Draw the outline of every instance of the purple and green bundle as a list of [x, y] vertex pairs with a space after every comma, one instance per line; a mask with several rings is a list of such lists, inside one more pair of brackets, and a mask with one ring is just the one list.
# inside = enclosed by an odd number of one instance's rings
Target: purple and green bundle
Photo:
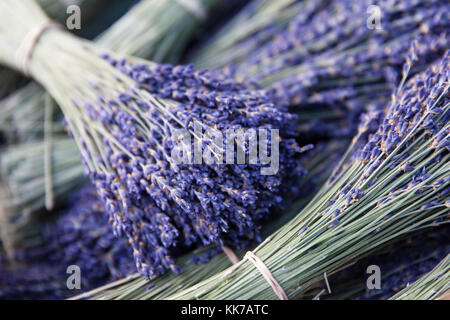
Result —
[[[1, 205], [4, 209], [4, 223], [0, 223], [0, 235], [9, 256], [17, 246], [27, 246], [30, 239], [31, 224], [39, 217], [44, 217], [54, 206], [59, 206], [65, 202], [72, 191], [80, 186], [86, 180], [83, 176], [83, 170], [76, 144], [70, 139], [60, 138], [65, 135], [64, 127], [61, 123], [62, 113], [58, 110], [47, 112], [52, 109], [51, 100], [43, 88], [36, 83], [32, 82], [0, 101], [0, 140], [4, 139], [8, 146], [0, 155], [2, 185], [12, 192], [1, 194]], [[205, 16], [201, 17], [195, 14], [195, 10], [182, 2], [170, 0], [164, 1], [144, 0], [137, 3], [95, 40], [98, 44], [117, 53], [148, 57], [159, 61], [176, 60], [210, 10], [216, 6], [217, 0], [196, 0], [192, 2]], [[53, 2], [55, 6], [54, 10], [66, 16], [66, 9], [59, 0], [46, 0], [39, 3]], [[83, 6], [83, 27], [91, 10]], [[89, 1], [89, 5], [98, 7], [99, 1]]]
[[[268, 217], [271, 207], [282, 204], [280, 193], [295, 193], [288, 184], [281, 186], [288, 173], [293, 180], [298, 179], [303, 173], [294, 159], [295, 153], [301, 151], [290, 137], [289, 124], [291, 117], [273, 104], [270, 92], [249, 90], [244, 85], [221, 79], [206, 71], [197, 71], [191, 66], [173, 66], [166, 65], [151, 67], [145, 64], [133, 64], [124, 60], [118, 61], [108, 58], [110, 63], [135, 81], [135, 87], [167, 99], [178, 101], [178, 105], [168, 105], [164, 111], [134, 97], [134, 88], [118, 97], [118, 101], [107, 101], [110, 111], [99, 106], [86, 109], [93, 119], [99, 119], [116, 140], [129, 150], [122, 150], [105, 141], [105, 150], [108, 162], [116, 172], [102, 175], [95, 173], [93, 178], [106, 204], [114, 225], [129, 238], [134, 248], [138, 264], [150, 275], [163, 273], [163, 268], [176, 269], [170, 250], [176, 246], [207, 245], [213, 243], [240, 248], [248, 242], [258, 238], [262, 221]], [[184, 128], [196, 134], [195, 124], [201, 125], [200, 134], [211, 129], [216, 133], [230, 130], [261, 129], [279, 129], [281, 138], [279, 149], [279, 171], [272, 175], [261, 174], [261, 164], [230, 165], [213, 161], [224, 158], [224, 150], [211, 139], [206, 141], [206, 148], [210, 148], [213, 164], [176, 164], [172, 154], [173, 148], [179, 146], [179, 136], [173, 136], [177, 129]], [[148, 129], [145, 135], [137, 130], [141, 124], [138, 114], [148, 115], [141, 120], [148, 122]], [[135, 115], [120, 111], [119, 104], [127, 105]], [[145, 266], [152, 260], [159, 267]], [[247, 158], [250, 144], [245, 143]], [[116, 202], [119, 196], [122, 203]], [[272, 138], [272, 143], [279, 143]]]
[[[0, 236], [0, 298], [65, 298], [130, 275], [116, 284], [82, 295], [94, 297], [188, 299], [271, 299], [276, 297], [264, 278], [246, 258], [227, 269], [229, 248], [242, 253], [269, 233], [273, 233], [254, 250], [289, 298], [322, 298], [327, 290], [320, 282], [335, 283], [337, 296], [367, 298], [403, 295], [405, 284], [415, 281], [419, 289], [407, 295], [417, 297], [422, 284], [431, 280], [440, 293], [446, 285], [440, 275], [448, 262], [443, 257], [448, 254], [447, 225], [449, 221], [450, 167], [450, 3], [440, 0], [383, 1], [309, 0], [253, 0], [200, 50], [193, 64], [175, 65], [155, 63], [180, 58], [194, 30], [217, 0], [141, 2], [101, 37], [99, 46], [53, 26], [34, 0], [0, 0], [0, 62], [35, 79], [48, 93], [47, 97], [39, 86], [29, 85], [1, 102], [0, 127], [12, 134], [6, 136], [8, 143], [42, 139], [5, 150], [1, 155]], [[363, 282], [355, 284], [345, 276], [361, 272], [357, 269], [369, 262], [382, 266], [384, 287], [370, 296], [361, 296]], [[81, 291], [67, 290], [67, 267], [81, 268]], [[81, 182], [83, 168], [92, 185], [74, 194], [67, 204], [65, 198]], [[58, 127], [54, 126], [53, 101], [60, 107], [64, 120]], [[66, 206], [59, 217], [49, 222], [51, 209]], [[282, 211], [284, 215], [262, 231], [263, 224]], [[385, 246], [400, 244], [403, 256]], [[153, 61], [136, 58], [134, 53], [152, 56]], [[217, 70], [197, 69], [201, 64], [214, 66]], [[68, 131], [68, 140], [53, 134]], [[29, 46], [24, 41], [39, 31]], [[414, 233], [417, 238], [401, 242]], [[402, 250], [413, 245], [413, 251]]]
[[[254, 90], [212, 72], [195, 70], [192, 66], [179, 66], [159, 65], [139, 59], [118, 57], [61, 31], [52, 29], [44, 33], [35, 47], [29, 64], [30, 72], [52, 95], [63, 111], [71, 133], [82, 155], [83, 161], [105, 204], [116, 233], [128, 239], [139, 271], [148, 276], [158, 275], [166, 269], [179, 270], [172, 257], [178, 248], [212, 244], [240, 247], [258, 238], [262, 221], [266, 219], [271, 208], [281, 206], [283, 201], [281, 195], [297, 192], [296, 180], [305, 173], [297, 163], [296, 154], [307, 149], [299, 148], [293, 139], [290, 124], [292, 117], [281, 105], [275, 105], [272, 91]], [[181, 151], [179, 133], [181, 129], [190, 134], [188, 147], [196, 146], [200, 136], [202, 154], [209, 153], [209, 161], [177, 163], [174, 153]], [[232, 137], [231, 163], [224, 163], [224, 150], [214, 138], [204, 136], [206, 131], [217, 137], [229, 130], [251, 132], [242, 145], [238, 145], [236, 137]], [[13, 19], [9, 22], [15, 25], [21, 22], [24, 27], [40, 23], [46, 16], [33, 6], [32, 17], [26, 20]], [[10, 49], [2, 54], [2, 61], [17, 68], [16, 62], [7, 53], [15, 48], [16, 42], [5, 33], [3, 45]], [[248, 139], [257, 137], [259, 133], [259, 154], [256, 163], [245, 162], [250, 155]], [[268, 149], [276, 169], [271, 175], [263, 172], [269, 167], [263, 161], [263, 156], [268, 156]], [[12, 17], [20, 5], [8, 0], [2, 6]], [[244, 163], [240, 162], [238, 149], [244, 149]]]

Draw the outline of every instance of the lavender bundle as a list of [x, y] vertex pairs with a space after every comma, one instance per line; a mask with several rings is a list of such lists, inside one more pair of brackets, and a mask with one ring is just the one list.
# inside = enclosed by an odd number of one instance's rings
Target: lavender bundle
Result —
[[[290, 115], [272, 104], [271, 92], [250, 90], [244, 85], [227, 80], [206, 71], [197, 71], [191, 66], [178, 66], [160, 65], [133, 58], [124, 59], [61, 31], [50, 28], [41, 36], [28, 63], [29, 71], [50, 93], [62, 109], [88, 172], [106, 206], [116, 233], [128, 239], [139, 271], [148, 276], [161, 273], [166, 269], [178, 270], [173, 261], [173, 250], [179, 247], [211, 244], [240, 246], [258, 237], [261, 221], [267, 217], [270, 208], [281, 203], [282, 199], [278, 194], [296, 191], [293, 186], [279, 187], [288, 174], [293, 180], [304, 173], [293, 156], [301, 150], [290, 137], [289, 125]], [[216, 137], [220, 131], [254, 129], [276, 131], [262, 139], [271, 148], [279, 145], [278, 171], [266, 176], [267, 165], [262, 163], [233, 165], [212, 163], [200, 164], [177, 164], [171, 151], [179, 152], [179, 136], [173, 134], [180, 129], [197, 136], [196, 124], [201, 124], [201, 133], [210, 128]], [[20, 19], [16, 14], [24, 5], [10, 0], [1, 2], [2, 12], [11, 18], [5, 18], [5, 24], [17, 26], [15, 36], [0, 31], [0, 44], [5, 48], [0, 58], [5, 63], [17, 67], [13, 57], [18, 44], [33, 26], [43, 24], [46, 17], [32, 1], [26, 1], [29, 15]], [[214, 160], [222, 150], [217, 145], [205, 143]]]
[[389, 299], [394, 300], [433, 300], [448, 299], [449, 290], [450, 288], [449, 284], [450, 268], [450, 255], [447, 255], [435, 268], [415, 282], [402, 290]]
[[96, 196], [96, 190], [92, 187], [86, 187], [74, 194], [69, 201], [68, 207], [57, 220], [43, 225], [43, 229], [41, 243], [31, 248], [27, 248], [16, 252], [15, 265], [6, 265], [5, 270], [0, 275], [0, 298], [39, 298], [43, 299], [54, 298], [67, 298], [75, 293], [67, 288], [67, 268], [73, 264], [80, 268], [81, 279], [80, 284], [81, 288], [77, 292], [82, 292], [106, 283], [136, 272], [131, 250], [125, 241], [114, 236], [101, 200]]
[[[1, 101], [0, 125], [8, 143], [26, 142], [5, 150], [2, 155], [2, 183], [11, 191], [3, 195], [4, 218], [3, 229], [0, 235], [8, 245], [6, 251], [10, 254], [18, 247], [28, 246], [29, 233], [34, 233], [34, 228], [26, 225], [37, 219], [33, 216], [45, 211], [52, 209], [54, 204], [63, 203], [74, 189], [84, 182], [81, 162], [76, 154], [77, 146], [72, 140], [55, 137], [48, 139], [44, 136], [45, 126], [50, 125], [49, 135], [61, 134], [65, 129], [61, 124], [60, 114], [52, 115], [46, 120], [47, 98], [43, 89], [37, 83], [31, 83]], [[132, 54], [162, 60], [172, 60], [178, 56], [202, 20], [199, 16], [199, 10], [205, 14], [216, 4], [216, 0], [193, 0], [194, 8], [183, 6], [182, 2], [143, 0], [133, 7], [97, 39], [98, 43], [119, 53]]]
[[[318, 93], [323, 90], [328, 91], [337, 85], [348, 90], [352, 87], [364, 89], [364, 85], [375, 84], [383, 81], [388, 76], [396, 76], [391, 72], [401, 69], [404, 59], [404, 54], [408, 49], [412, 40], [419, 38], [424, 41], [417, 50], [420, 57], [429, 62], [439, 57], [447, 45], [447, 32], [450, 21], [448, 13], [448, 3], [441, 1], [413, 1], [406, 4], [400, 1], [380, 2], [361, 1], [356, 3], [336, 0], [320, 10], [305, 25], [305, 18], [301, 15], [295, 16], [286, 30], [245, 61], [237, 65], [234, 71], [237, 77], [249, 77], [267, 86], [275, 84], [281, 95], [294, 104], [306, 103], [304, 97], [311, 96], [311, 103], [321, 103], [319, 97], [326, 96]], [[380, 29], [369, 29], [367, 9], [371, 3], [378, 6], [381, 14]], [[340, 99], [347, 92], [342, 91]], [[311, 94], [306, 91], [309, 87]], [[350, 97], [350, 92], [345, 96]]]
[[[289, 223], [270, 236], [252, 252], [262, 261], [290, 298], [298, 298], [319, 281], [391, 240], [415, 230], [448, 222], [449, 211], [448, 194], [450, 190], [449, 143], [450, 121], [449, 85], [450, 56], [449, 52], [436, 64], [404, 83], [415, 57], [412, 51], [404, 69], [404, 77], [393, 97], [385, 116], [376, 133], [370, 135], [368, 142], [361, 148], [357, 149], [349, 160], [340, 165], [334, 175], [309, 204]], [[166, 298], [170, 299], [271, 299], [275, 297], [275, 293], [251, 262], [244, 260], [226, 270], [187, 289]]]

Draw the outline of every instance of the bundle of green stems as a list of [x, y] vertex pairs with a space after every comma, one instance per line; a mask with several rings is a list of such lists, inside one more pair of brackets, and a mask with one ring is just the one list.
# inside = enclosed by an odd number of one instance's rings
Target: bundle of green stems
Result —
[[[51, 172], [48, 172], [47, 164], [49, 163], [44, 156], [46, 152], [46, 142], [42, 140], [34, 141], [7, 148], [1, 155], [0, 169], [3, 192], [0, 197], [2, 217], [3, 221], [0, 225], [0, 237], [9, 256], [13, 256], [14, 252], [20, 248], [34, 246], [39, 239], [39, 221], [47, 215], [45, 207], [51, 208], [60, 206], [63, 202], [54, 203], [55, 199], [60, 200], [69, 195], [87, 180], [84, 176], [84, 172], [76, 146], [69, 137], [59, 135], [52, 137], [52, 148], [50, 152]], [[50, 174], [51, 182], [47, 181]]]
[[[68, 17], [67, 10], [69, 3], [63, 0], [39, 0], [38, 2], [43, 9], [50, 17], [56, 21], [62, 22]], [[9, 69], [1, 68], [0, 71], [0, 80], [2, 84], [0, 88], [0, 99], [10, 92], [19, 85], [24, 82], [24, 78], [20, 74]], [[73, 4], [79, 6], [83, 12], [89, 12], [93, 14], [84, 16], [82, 21], [87, 22], [98, 9], [102, 7], [103, 1], [90, 2], [85, 0], [80, 0], [76, 1], [73, 1]]]

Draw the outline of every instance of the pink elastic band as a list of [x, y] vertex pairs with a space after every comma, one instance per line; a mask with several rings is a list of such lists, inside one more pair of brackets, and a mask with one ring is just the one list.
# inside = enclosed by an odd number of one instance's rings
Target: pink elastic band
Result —
[[35, 27], [25, 36], [18, 48], [16, 52], [16, 58], [17, 66], [20, 68], [24, 75], [29, 76], [28, 63], [34, 47], [40, 37], [47, 29], [52, 28], [61, 28], [61, 26], [53, 21], [48, 19]]
[[280, 300], [288, 300], [288, 296], [280, 285], [274, 278], [270, 271], [266, 266], [261, 259], [256, 256], [253, 252], [249, 251], [244, 255], [244, 260], [246, 259], [253, 263], [254, 265], [260, 272], [272, 288], [275, 293]]
[[239, 259], [235, 253], [229, 248], [225, 246], [222, 246], [221, 248], [222, 250], [226, 255], [233, 265], [239, 262]]

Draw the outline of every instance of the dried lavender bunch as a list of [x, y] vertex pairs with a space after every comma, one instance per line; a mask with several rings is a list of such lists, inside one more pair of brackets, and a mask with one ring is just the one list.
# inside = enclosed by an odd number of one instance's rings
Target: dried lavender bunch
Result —
[[[243, 86], [217, 79], [205, 72], [199, 73], [190, 66], [157, 66], [152, 68], [144, 64], [133, 64], [123, 60], [119, 61], [106, 57], [110, 63], [136, 81], [136, 85], [164, 98], [171, 98], [179, 102], [177, 106], [161, 111], [154, 107], [137, 111], [149, 113], [157, 125], [150, 126], [151, 134], [143, 140], [138, 133], [128, 132], [131, 117], [125, 118], [128, 122], [123, 127], [124, 132], [116, 135], [123, 146], [132, 146], [132, 154], [106, 146], [106, 150], [110, 163], [117, 166], [117, 176], [96, 174], [94, 178], [108, 205], [113, 206], [113, 193], [121, 194], [124, 208], [134, 205], [136, 211], [132, 215], [146, 215], [159, 219], [151, 222], [147, 226], [133, 232], [133, 242], [149, 233], [160, 239], [160, 243], [153, 240], [153, 249], [140, 248], [136, 250], [151, 255], [158, 248], [166, 257], [177, 238], [186, 247], [198, 243], [205, 245], [213, 243], [224, 244], [239, 248], [250, 240], [258, 239], [261, 223], [267, 217], [272, 206], [281, 203], [281, 197], [277, 196], [284, 174], [289, 172], [293, 178], [301, 176], [302, 170], [297, 170], [295, 162], [288, 160], [295, 154], [295, 145], [292, 139], [281, 141], [280, 150], [280, 174], [269, 176], [260, 175], [261, 166], [244, 165], [188, 164], [176, 165], [169, 154], [177, 141], [173, 133], [180, 125], [194, 131], [195, 119], [218, 130], [257, 128], [288, 128], [289, 116], [278, 111], [271, 102], [271, 96], [263, 92], [251, 92]], [[133, 104], [139, 105], [140, 100], [135, 100], [129, 95], [119, 96], [120, 102], [134, 108]], [[130, 228], [137, 223], [131, 215], [128, 221], [114, 220], [118, 225], [123, 224], [122, 228]], [[120, 119], [111, 120], [110, 114], [100, 119], [103, 123], [120, 124]], [[162, 259], [162, 263], [176, 271], [173, 260]], [[153, 270], [150, 266], [149, 274], [162, 274], [162, 268]], [[120, 112], [115, 102], [109, 101], [116, 114]], [[118, 184], [115, 180], [120, 179], [127, 189]], [[284, 131], [281, 136], [288, 137], [290, 131]], [[144, 255], [136, 259], [151, 260]], [[136, 140], [129, 139], [135, 134]], [[153, 224], [159, 226], [155, 231]], [[123, 199], [128, 195], [132, 199]], [[288, 192], [292, 190], [280, 189]]]
[[50, 222], [42, 226], [43, 229], [41, 243], [33, 248], [27, 248], [16, 252], [16, 264], [20, 262], [20, 267], [8, 269], [0, 277], [3, 288], [0, 292], [0, 297], [5, 298], [66, 298], [73, 295], [74, 291], [68, 290], [66, 282], [68, 276], [66, 272], [68, 266], [75, 265], [80, 268], [81, 280], [81, 289], [75, 292], [82, 292], [106, 283], [136, 272], [131, 250], [125, 241], [114, 236], [101, 200], [97, 196], [95, 188], [88, 186], [78, 191], [71, 197], [67, 209], [63, 211], [55, 222]]
[[432, 300], [448, 299], [449, 290], [450, 262], [450, 255], [447, 255], [435, 268], [415, 282], [402, 290], [389, 299], [394, 300]]
[[[9, 143], [26, 142], [7, 149], [2, 156], [4, 164], [2, 170], [3, 182], [10, 191], [4, 194], [4, 227], [1, 235], [4, 242], [8, 243], [7, 251], [10, 255], [17, 247], [28, 246], [30, 235], [37, 228], [27, 225], [36, 220], [35, 215], [53, 208], [53, 203], [63, 203], [74, 189], [84, 182], [82, 164], [76, 152], [78, 146], [72, 141], [53, 137], [54, 143], [44, 137], [44, 127], [49, 121], [52, 134], [61, 134], [64, 128], [61, 124], [62, 115], [58, 112], [45, 122], [46, 102], [47, 98], [44, 90], [36, 83], [32, 82], [1, 101], [0, 126]], [[173, 60], [178, 56], [202, 20], [193, 10], [182, 6], [182, 2], [170, 0], [164, 1], [143, 0], [138, 3], [95, 40], [101, 45], [120, 53], [149, 57], [159, 60]], [[193, 4], [205, 14], [216, 4], [217, 0], [194, 0]], [[47, 157], [51, 161], [45, 160], [44, 152], [53, 154]], [[29, 147], [33, 150], [30, 155], [26, 152]], [[54, 172], [47, 173], [47, 166]], [[37, 140], [30, 144], [29, 140]]]
[[[349, 263], [363, 257], [373, 250], [397, 237], [428, 226], [445, 223], [449, 213], [448, 193], [450, 189], [449, 162], [450, 105], [449, 92], [450, 52], [446, 53], [438, 63], [404, 83], [415, 56], [413, 51], [404, 68], [404, 77], [393, 97], [384, 119], [377, 131], [362, 148], [350, 152], [351, 158], [339, 166], [336, 173], [304, 210], [299, 213], [296, 218], [273, 234], [253, 251], [261, 259], [290, 298], [298, 298], [324, 277], [324, 273], [332, 274]], [[274, 298], [275, 294], [265, 280], [250, 262], [244, 260], [230, 268], [190, 288], [169, 296], [168, 299], [261, 299]]]
[[[448, 45], [446, 33], [449, 25], [448, 4], [444, 1], [423, 1], [418, 0], [405, 3], [401, 1], [379, 2], [362, 1], [351, 3], [344, 1], [332, 1], [330, 6], [326, 6], [316, 14], [306, 24], [303, 15], [295, 16], [288, 29], [233, 70], [239, 77], [249, 77], [265, 85], [274, 85], [285, 99], [294, 104], [316, 103], [342, 101], [344, 97], [351, 98], [351, 89], [367, 89], [367, 85], [381, 84], [388, 77], [395, 76], [394, 71], [401, 70], [405, 56], [412, 40], [420, 37], [422, 43], [417, 49], [418, 55], [428, 62], [440, 57]], [[367, 9], [370, 4], [376, 4], [382, 12], [382, 29], [369, 29], [367, 25]], [[342, 87], [341, 92], [329, 90]]]
[[[191, 66], [178, 66], [158, 65], [133, 58], [123, 59], [67, 34], [59, 30], [48, 30], [41, 37], [34, 49], [29, 65], [30, 73], [44, 86], [60, 105], [69, 124], [71, 132], [82, 154], [85, 166], [105, 203], [116, 232], [129, 240], [139, 271], [148, 276], [161, 273], [166, 269], [178, 270], [172, 258], [173, 250], [178, 247], [215, 243], [239, 246], [258, 237], [261, 222], [268, 215], [270, 207], [281, 204], [282, 198], [278, 194], [296, 190], [291, 186], [279, 187], [288, 174], [293, 180], [304, 173], [293, 157], [300, 150], [290, 137], [289, 121], [293, 117], [273, 104], [271, 92], [250, 90], [243, 84], [239, 84], [205, 71], [197, 71]], [[264, 175], [259, 171], [265, 166], [260, 162], [254, 165], [190, 164], [177, 165], [170, 154], [180, 137], [172, 135], [176, 129], [185, 129], [192, 133], [199, 122], [215, 130], [238, 129], [278, 129], [280, 138], [266, 137], [272, 144], [279, 143], [279, 170], [273, 175]], [[29, 27], [41, 23], [46, 17], [32, 1], [27, 1], [29, 16], [20, 19], [15, 13], [23, 6], [9, 0], [1, 3], [2, 11], [15, 19], [6, 19], [8, 23], [22, 28], [14, 28], [18, 34], [12, 39], [11, 35], [0, 33], [0, 42], [6, 49], [0, 59], [15, 67], [11, 54], [16, 50], [18, 41], [27, 33]]]

